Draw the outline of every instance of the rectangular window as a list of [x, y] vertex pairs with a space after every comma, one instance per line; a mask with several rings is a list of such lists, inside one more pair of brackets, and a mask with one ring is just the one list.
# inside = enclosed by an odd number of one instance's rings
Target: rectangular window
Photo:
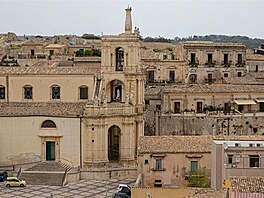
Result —
[[180, 113], [180, 102], [174, 102], [174, 113]]
[[24, 99], [32, 99], [33, 97], [33, 88], [29, 86], [25, 86], [27, 87], [24, 87]]
[[162, 181], [160, 180], [155, 180], [154, 184], [154, 188], [155, 187], [159, 188], [162, 187]]
[[232, 164], [233, 162], [233, 155], [227, 155], [227, 162], [228, 164]]
[[227, 65], [229, 61], [228, 58], [228, 54], [224, 54], [224, 64]]
[[154, 71], [147, 71], [147, 81], [151, 83], [152, 82], [154, 82]]
[[150, 104], [150, 101], [149, 100], [145, 100], [145, 104], [148, 105]]
[[159, 104], [157, 104], [156, 107], [157, 110], [161, 110], [161, 105]]
[[35, 53], [34, 49], [31, 49], [31, 56], [35, 56]]
[[5, 87], [0, 87], [0, 99], [5, 99]]
[[213, 55], [214, 54], [210, 53], [208, 55], [208, 62], [210, 65], [213, 61]]
[[242, 77], [242, 72], [237, 72], [237, 77]]
[[259, 110], [260, 112], [264, 112], [264, 102], [260, 102], [259, 105]]
[[242, 54], [238, 54], [238, 64], [242, 64]]
[[56, 86], [54, 87], [52, 87], [52, 99], [60, 99], [60, 87]]
[[211, 83], [213, 82], [213, 78], [212, 74], [208, 74], [208, 82]]
[[259, 159], [259, 155], [249, 155], [249, 166], [252, 167], [259, 167], [259, 164], [260, 160]]
[[228, 77], [228, 73], [224, 73], [224, 77]]
[[148, 164], [148, 160], [146, 158], [144, 161], [144, 164]]
[[191, 161], [191, 166], [190, 171], [191, 173], [197, 171], [198, 169], [198, 161]]
[[158, 170], [162, 170], [163, 169], [162, 164], [162, 159], [156, 159], [155, 169]]
[[202, 113], [203, 109], [203, 103], [201, 102], [197, 102], [197, 113]]
[[80, 99], [83, 100], [88, 99], [88, 87], [80, 87]]
[[195, 64], [196, 60], [195, 61], [196, 57], [196, 54], [195, 53], [191, 53], [191, 64]]
[[244, 110], [244, 105], [238, 105], [238, 111], [241, 112]]
[[169, 71], [169, 82], [175, 82], [175, 71]]

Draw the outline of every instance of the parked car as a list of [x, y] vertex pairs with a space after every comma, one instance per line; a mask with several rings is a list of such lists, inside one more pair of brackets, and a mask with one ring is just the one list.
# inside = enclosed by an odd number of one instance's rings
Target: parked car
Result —
[[26, 186], [26, 182], [23, 180], [21, 180], [16, 177], [7, 177], [7, 178], [4, 183], [5, 183], [5, 186], [8, 187], [15, 186], [24, 187]]
[[0, 182], [1, 182], [5, 181], [8, 176], [7, 172], [5, 171], [0, 171]]
[[131, 190], [131, 187], [129, 185], [125, 184], [119, 184], [118, 188], [117, 189], [117, 193], [121, 191], [123, 187], [124, 188], [127, 188]]
[[113, 193], [115, 194], [111, 197], [114, 198], [130, 198], [130, 196], [129, 196], [125, 193]]
[[125, 184], [119, 184], [118, 188], [117, 189], [116, 196], [119, 195], [121, 197], [131, 197], [131, 187], [129, 185]]

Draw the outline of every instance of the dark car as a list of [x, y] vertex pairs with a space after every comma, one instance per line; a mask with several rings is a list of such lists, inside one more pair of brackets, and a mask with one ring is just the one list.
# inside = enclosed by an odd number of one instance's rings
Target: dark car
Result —
[[0, 182], [1, 182], [5, 181], [8, 176], [7, 172], [5, 171], [0, 171]]
[[114, 198], [130, 198], [130, 196], [125, 193], [118, 192], [120, 193], [113, 193], [115, 194], [111, 197]]

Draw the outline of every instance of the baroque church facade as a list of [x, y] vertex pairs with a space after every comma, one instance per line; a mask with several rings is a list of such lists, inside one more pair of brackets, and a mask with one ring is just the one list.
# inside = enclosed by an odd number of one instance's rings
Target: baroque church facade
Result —
[[57, 161], [79, 169], [108, 164], [112, 162], [116, 164], [135, 164], [137, 156], [137, 146], [139, 137], [144, 135], [144, 85], [145, 77], [140, 59], [139, 29], [132, 30], [131, 8], [126, 8], [125, 31], [119, 35], [102, 37], [102, 56], [101, 67], [61, 67], [51, 64], [46, 67], [0, 67], [1, 108], [0, 113], [1, 138], [0, 166], [26, 166], [43, 161]]

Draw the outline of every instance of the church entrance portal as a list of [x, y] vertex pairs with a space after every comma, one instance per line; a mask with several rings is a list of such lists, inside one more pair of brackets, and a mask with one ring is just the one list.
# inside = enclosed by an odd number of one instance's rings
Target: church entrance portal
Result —
[[55, 142], [47, 141], [46, 144], [46, 159], [47, 161], [51, 161], [55, 160]]
[[110, 127], [108, 131], [108, 157], [109, 161], [117, 161], [119, 160], [120, 150], [120, 133], [121, 131], [119, 127], [115, 125], [111, 127]]

